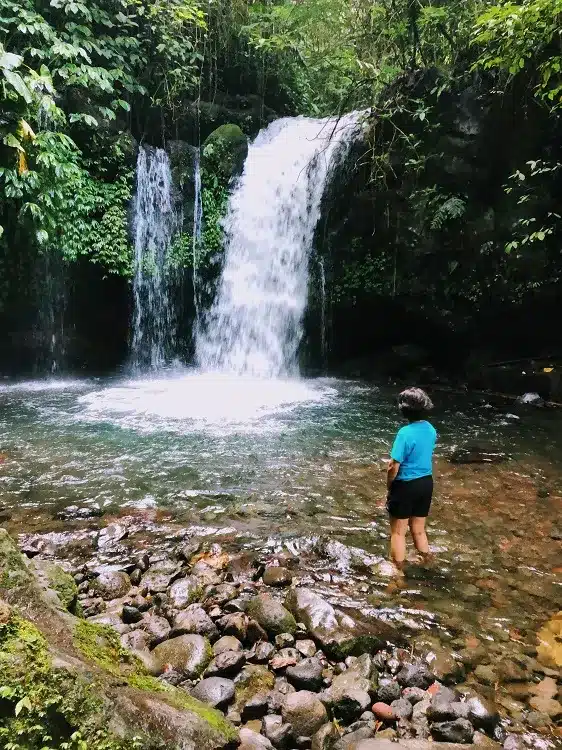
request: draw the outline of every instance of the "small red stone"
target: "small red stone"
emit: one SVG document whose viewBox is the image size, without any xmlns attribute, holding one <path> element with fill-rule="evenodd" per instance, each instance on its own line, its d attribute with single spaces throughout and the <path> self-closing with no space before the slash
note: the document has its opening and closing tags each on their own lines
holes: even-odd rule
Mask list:
<svg viewBox="0 0 562 750">
<path fill-rule="evenodd" d="M 377 718 L 383 721 L 390 722 L 394 721 L 397 718 L 391 706 L 383 702 L 376 702 L 372 707 L 372 711 Z"/>
</svg>

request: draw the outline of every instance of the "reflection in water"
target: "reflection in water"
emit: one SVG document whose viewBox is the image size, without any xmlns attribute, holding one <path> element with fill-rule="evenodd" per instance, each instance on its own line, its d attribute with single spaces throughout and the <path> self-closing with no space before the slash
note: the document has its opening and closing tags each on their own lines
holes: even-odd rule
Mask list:
<svg viewBox="0 0 562 750">
<path fill-rule="evenodd" d="M 420 568 L 413 557 L 404 583 L 390 582 L 380 564 L 386 555 L 387 523 L 384 507 L 384 458 L 399 421 L 393 404 L 394 393 L 360 383 L 325 379 L 309 381 L 263 381 L 183 372 L 156 379 L 132 381 L 50 381 L 0 386 L 0 482 L 3 505 L 12 512 L 11 530 L 67 531 L 73 526 L 53 519 L 57 511 L 70 505 L 103 507 L 108 514 L 129 516 L 131 537 L 148 533 L 164 547 L 178 534 L 213 535 L 229 545 L 273 552 L 283 547 L 301 556 L 303 577 L 340 605 L 374 609 L 382 616 L 411 629 L 429 628 L 461 646 L 464 638 L 482 637 L 489 648 L 504 640 L 515 653 L 531 644 L 539 626 L 557 609 L 561 598 L 559 523 L 561 516 L 560 470 L 562 459 L 558 412 L 521 411 L 518 419 L 504 418 L 514 408 L 486 407 L 480 401 L 437 393 L 435 423 L 440 435 L 436 473 L 436 498 L 429 526 L 437 561 L 433 569 Z M 467 441 L 483 441 L 508 450 L 515 458 L 506 464 L 454 466 L 444 459 L 452 447 Z M 96 518 L 74 523 L 83 530 L 108 522 Z"/>
</svg>

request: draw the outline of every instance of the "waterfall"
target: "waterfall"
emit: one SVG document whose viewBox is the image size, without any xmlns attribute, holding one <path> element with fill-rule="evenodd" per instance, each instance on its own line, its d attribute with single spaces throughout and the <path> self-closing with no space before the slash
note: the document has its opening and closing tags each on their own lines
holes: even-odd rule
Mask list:
<svg viewBox="0 0 562 750">
<path fill-rule="evenodd" d="M 57 374 L 66 367 L 66 348 L 65 313 L 67 304 L 66 289 L 66 271 L 65 264 L 61 256 L 55 251 L 46 250 L 39 255 L 37 271 L 37 296 L 38 302 L 37 319 L 35 327 L 35 348 L 37 355 L 35 365 L 36 370 L 41 373 Z"/>
<path fill-rule="evenodd" d="M 243 173 L 230 198 L 224 225 L 226 242 L 224 266 L 216 298 L 197 337 L 196 354 L 201 368 L 265 377 L 289 376 L 298 374 L 297 354 L 302 335 L 302 321 L 307 299 L 308 261 L 327 177 L 337 158 L 357 133 L 359 114 L 353 113 L 340 118 L 313 119 L 303 117 L 279 119 L 261 131 L 250 147 Z"/>
<path fill-rule="evenodd" d="M 201 239 L 203 212 L 201 186 L 200 152 L 199 148 L 195 150 L 194 165 L 194 197 L 192 251 L 193 259 L 193 294 L 195 313 L 195 330 L 198 330 L 200 319 L 200 289 L 199 266 L 199 254 L 201 246 Z"/>
<path fill-rule="evenodd" d="M 136 369 L 156 369 L 168 363 L 174 354 L 175 334 L 175 315 L 171 297 L 171 274 L 168 265 L 168 253 L 174 236 L 181 226 L 181 218 L 174 209 L 171 172 L 169 158 L 164 150 L 143 145 L 138 151 L 136 181 L 136 192 L 134 200 L 134 283 L 134 309 L 131 354 L 132 365 Z"/>
</svg>

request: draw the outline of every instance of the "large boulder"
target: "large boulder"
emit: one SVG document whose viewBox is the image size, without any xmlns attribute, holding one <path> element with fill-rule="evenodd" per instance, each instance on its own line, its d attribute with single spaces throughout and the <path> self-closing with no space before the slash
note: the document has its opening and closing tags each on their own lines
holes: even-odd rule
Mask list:
<svg viewBox="0 0 562 750">
<path fill-rule="evenodd" d="M 282 713 L 284 721 L 292 725 L 293 732 L 296 737 L 312 737 L 328 720 L 326 709 L 322 703 L 314 693 L 307 691 L 297 691 L 286 696 L 282 709 Z"/>
<path fill-rule="evenodd" d="M 165 747 L 169 750 L 192 748 L 211 750 L 231 744 L 237 736 L 234 727 L 218 712 L 181 691 L 161 683 L 148 675 L 132 653 L 125 651 L 116 633 L 110 628 L 80 620 L 66 611 L 57 592 L 44 588 L 5 530 L 0 529 L 0 601 L 0 646 L 0 670 L 7 695 L 3 700 L 2 730 L 8 738 L 17 736 L 20 746 L 36 746 L 38 725 L 45 735 L 55 736 L 62 746 L 77 731 L 90 750 L 108 747 L 124 750 L 135 742 L 144 747 Z M 27 704 L 16 719 L 14 706 L 25 697 Z"/>
<path fill-rule="evenodd" d="M 271 637 L 284 633 L 294 634 L 297 629 L 297 624 L 292 614 L 279 602 L 268 594 L 260 594 L 249 602 L 247 613 L 259 623 Z"/>
<path fill-rule="evenodd" d="M 189 679 L 199 677 L 205 670 L 212 658 L 212 650 L 209 642 L 205 637 L 195 634 L 189 634 L 176 637 L 163 642 L 154 648 L 153 654 L 158 675 L 171 668 Z"/>
<path fill-rule="evenodd" d="M 241 174 L 248 151 L 248 139 L 237 124 L 223 124 L 217 128 L 205 139 L 202 149 L 202 168 L 206 174 L 215 174 L 221 182 L 227 182 L 233 177 Z"/>
<path fill-rule="evenodd" d="M 295 616 L 296 620 L 305 624 L 309 633 L 327 654 L 336 659 L 343 659 L 352 654 L 371 653 L 382 649 L 389 643 L 400 646 L 407 645 L 395 628 L 376 618 L 363 616 L 359 613 L 345 613 L 336 609 L 316 593 L 306 588 L 293 588 L 288 592 L 285 602 L 286 607 Z"/>
</svg>

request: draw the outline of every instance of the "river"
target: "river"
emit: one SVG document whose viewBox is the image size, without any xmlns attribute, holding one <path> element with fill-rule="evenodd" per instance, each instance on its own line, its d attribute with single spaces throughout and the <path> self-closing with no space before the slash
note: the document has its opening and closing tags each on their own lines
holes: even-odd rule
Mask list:
<svg viewBox="0 0 562 750">
<path fill-rule="evenodd" d="M 476 637 L 488 643 L 511 641 L 515 653 L 535 642 L 537 629 L 558 609 L 562 592 L 560 531 L 562 444 L 558 412 L 491 404 L 481 397 L 436 392 L 434 422 L 439 434 L 436 464 L 436 495 L 429 525 L 431 543 L 438 559 L 431 569 L 420 568 L 413 555 L 404 583 L 389 580 L 381 561 L 385 558 L 388 538 L 384 499 L 384 459 L 400 421 L 394 405 L 396 389 L 337 379 L 265 380 L 202 374 L 186 370 L 146 380 L 59 380 L 6 383 L 0 387 L 0 479 L 2 512 L 8 529 L 23 539 L 31 533 L 60 538 L 86 536 L 111 520 L 122 519 L 132 528 L 128 543 L 158 548 L 190 535 L 220 541 L 229 548 L 273 553 L 283 549 L 302 556 L 302 575 L 339 604 L 371 609 L 409 631 L 429 630 L 445 640 Z M 505 463 L 456 465 L 447 460 L 456 446 L 483 442 L 512 456 Z M 68 506 L 103 510 L 102 518 L 59 520 Z"/>
</svg>

